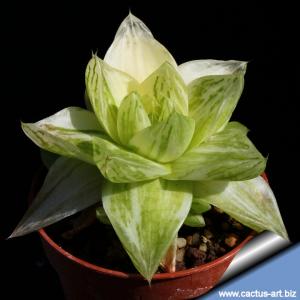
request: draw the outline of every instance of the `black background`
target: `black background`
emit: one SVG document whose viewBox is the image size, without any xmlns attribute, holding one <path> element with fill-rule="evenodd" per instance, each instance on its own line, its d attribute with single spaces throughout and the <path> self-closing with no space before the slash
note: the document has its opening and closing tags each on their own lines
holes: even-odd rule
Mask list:
<svg viewBox="0 0 300 300">
<path fill-rule="evenodd" d="M 296 207 L 299 197 L 297 166 L 299 161 L 299 153 L 296 143 L 299 137 L 297 103 L 299 99 L 297 73 L 296 42 L 299 24 L 289 3 L 268 3 L 260 1 L 212 1 L 208 3 L 203 1 L 163 2 L 144 3 L 134 2 L 121 4 L 114 2 L 104 4 L 100 1 L 81 4 L 71 3 L 67 5 L 16 3 L 2 10 L 1 49 L 5 51 L 1 58 L 2 72 L 4 76 L 1 86 L 2 173 L 4 178 L 1 203 L 1 246 L 2 274 L 5 278 L 5 286 L 10 292 L 10 300 L 19 293 L 32 299 L 61 299 L 62 295 L 56 276 L 45 260 L 37 234 L 33 234 L 4 242 L 26 210 L 26 199 L 32 176 L 39 164 L 39 150 L 20 130 L 20 121 L 33 122 L 50 115 L 67 106 L 83 106 L 84 80 L 85 68 L 93 50 L 102 58 L 109 46 L 120 23 L 127 15 L 129 9 L 146 23 L 156 38 L 168 48 L 179 64 L 188 60 L 210 58 L 227 60 L 232 59 L 249 61 L 244 92 L 232 119 L 240 121 L 250 129 L 250 137 L 261 152 L 269 157 L 266 171 L 275 194 L 285 223 L 292 240 L 299 241 L 298 213 Z M 39 290 L 48 291 L 42 297 Z"/>
</svg>

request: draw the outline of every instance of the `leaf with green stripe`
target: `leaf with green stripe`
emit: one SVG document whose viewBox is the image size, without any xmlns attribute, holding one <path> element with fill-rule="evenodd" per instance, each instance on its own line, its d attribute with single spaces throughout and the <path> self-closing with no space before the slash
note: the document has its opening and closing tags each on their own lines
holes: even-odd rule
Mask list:
<svg viewBox="0 0 300 300">
<path fill-rule="evenodd" d="M 186 62 L 178 66 L 179 72 L 187 85 L 191 83 L 192 81 L 201 77 L 215 75 L 227 75 L 232 74 L 238 71 L 242 71 L 245 72 L 247 63 L 248 62 L 232 60 L 225 61 L 219 60 L 208 59 L 206 60 L 195 60 Z"/>
<path fill-rule="evenodd" d="M 101 186 L 103 179 L 99 171 L 96 167 L 74 159 L 59 157 L 50 168 L 42 187 L 33 202 L 20 222 L 10 237 L 14 237 L 24 235 L 59 221 L 101 201 Z"/>
<path fill-rule="evenodd" d="M 139 82 L 141 82 L 157 69 L 166 61 L 176 67 L 176 63 L 174 59 L 167 49 L 156 40 L 155 39 L 150 31 L 143 22 L 132 14 L 130 13 L 121 24 L 116 34 L 115 39 L 105 55 L 104 60 L 106 62 L 113 67 L 129 74 Z"/>
<path fill-rule="evenodd" d="M 208 203 L 219 208 L 241 223 L 259 232 L 265 230 L 269 230 L 274 232 L 286 239 L 289 239 L 279 211 L 275 197 L 268 183 L 260 176 L 259 176 L 250 180 L 242 181 L 223 182 L 213 181 L 201 181 L 195 183 L 194 192 L 195 195 Z"/>
<path fill-rule="evenodd" d="M 139 183 L 115 184 L 107 181 L 104 186 L 102 196 L 104 209 L 114 229 L 136 268 L 149 282 L 155 272 L 177 234 L 179 229 L 183 223 L 190 209 L 192 198 L 192 187 L 190 182 L 172 182 L 160 179 Z"/>
<path fill-rule="evenodd" d="M 176 69 L 169 63 L 166 62 L 147 78 L 139 87 L 139 91 L 144 97 L 142 97 L 145 108 L 150 116 L 152 123 L 155 121 L 159 122 L 167 119 L 172 111 L 174 110 L 186 116 L 188 115 L 188 106 L 187 89 L 182 79 Z"/>
<path fill-rule="evenodd" d="M 247 128 L 237 122 L 230 122 L 224 130 L 212 136 L 205 142 L 201 144 L 197 147 L 187 151 L 178 159 L 172 163 L 172 173 L 163 178 L 173 180 L 245 180 L 253 178 L 257 176 L 263 172 L 266 164 L 266 160 L 247 137 Z"/>
<path fill-rule="evenodd" d="M 189 116 L 195 119 L 196 124 L 195 133 L 190 147 L 198 146 L 202 142 L 215 133 L 222 130 L 228 122 L 235 108 L 243 90 L 244 82 L 244 73 L 240 71 L 229 75 L 219 75 L 203 77 L 194 81 L 188 86 L 189 96 Z"/>
<path fill-rule="evenodd" d="M 41 148 L 46 150 L 52 152 L 65 156 L 77 158 L 91 164 L 96 164 L 105 177 L 114 182 L 131 182 L 142 181 L 156 178 L 170 173 L 170 167 L 167 165 L 159 164 L 134 153 L 130 152 L 115 144 L 105 135 L 98 131 L 90 130 L 79 130 L 84 127 L 79 127 L 78 130 L 58 127 L 53 116 L 36 123 L 23 123 L 22 127 L 26 135 L 36 144 Z M 94 127 L 85 127 L 85 129 L 89 128 L 91 129 Z M 85 111 L 92 115 L 92 112 Z"/>
<path fill-rule="evenodd" d="M 164 163 L 172 161 L 181 156 L 187 148 L 193 136 L 194 130 L 194 120 L 188 117 L 182 115 L 174 111 L 170 116 L 167 121 L 155 124 L 139 132 L 130 140 L 129 145 L 133 150 L 142 155 L 154 160 Z"/>
<path fill-rule="evenodd" d="M 123 145 L 127 146 L 130 139 L 138 132 L 147 127 L 151 125 L 151 123 L 141 101 L 139 95 L 135 92 L 130 93 L 122 102 L 119 108 L 118 114 L 117 125 L 119 137 Z"/>
<path fill-rule="evenodd" d="M 86 86 L 88 98 L 99 121 L 102 125 L 108 135 L 113 139 L 118 142 L 117 121 L 117 114 L 118 108 L 123 98 L 133 90 L 135 90 L 137 85 L 136 81 L 127 74 L 113 68 L 108 65 L 95 55 L 94 55 L 87 65 L 86 74 Z"/>
</svg>

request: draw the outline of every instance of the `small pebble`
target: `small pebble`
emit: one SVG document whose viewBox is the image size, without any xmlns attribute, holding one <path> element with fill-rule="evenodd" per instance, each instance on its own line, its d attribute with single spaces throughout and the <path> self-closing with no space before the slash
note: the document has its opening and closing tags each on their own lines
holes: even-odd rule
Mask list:
<svg viewBox="0 0 300 300">
<path fill-rule="evenodd" d="M 185 238 L 177 238 L 177 246 L 180 250 L 180 248 L 184 248 L 186 246 L 187 242 Z"/>
<path fill-rule="evenodd" d="M 205 243 L 201 243 L 199 247 L 199 250 L 205 252 L 207 252 L 207 244 Z"/>
<path fill-rule="evenodd" d="M 193 237 L 191 236 L 187 236 L 186 240 L 187 244 L 188 245 L 192 245 L 192 243 Z"/>
<path fill-rule="evenodd" d="M 243 230 L 244 226 L 243 228 L 243 225 L 236 221 L 233 221 L 232 226 L 238 230 Z"/>
<path fill-rule="evenodd" d="M 197 266 L 198 266 L 205 263 L 206 257 L 206 253 L 201 251 L 199 251 L 200 253 L 199 252 L 199 256 L 196 260 L 195 258 L 194 265 Z"/>
<path fill-rule="evenodd" d="M 190 247 L 189 247 L 186 252 L 187 257 L 194 259 L 197 259 L 202 257 L 204 252 L 200 251 L 198 248 Z"/>
<path fill-rule="evenodd" d="M 179 249 L 176 251 L 176 261 L 178 262 L 182 262 L 184 261 L 185 249 L 183 248 Z"/>
<path fill-rule="evenodd" d="M 227 222 L 223 222 L 221 225 L 222 230 L 226 231 L 229 230 L 230 226 Z"/>
<path fill-rule="evenodd" d="M 179 271 L 187 269 L 186 268 L 185 263 L 183 262 L 176 262 L 176 271 Z"/>
<path fill-rule="evenodd" d="M 194 233 L 192 237 L 192 246 L 199 246 L 200 242 L 200 234 L 198 233 Z"/>
<path fill-rule="evenodd" d="M 205 222 L 206 226 L 210 226 L 214 224 L 213 223 L 211 219 L 207 217 L 205 217 Z"/>
<path fill-rule="evenodd" d="M 207 239 L 211 239 L 213 236 L 212 232 L 210 230 L 206 229 L 204 230 L 204 234 Z"/>
<path fill-rule="evenodd" d="M 207 244 L 205 243 L 208 243 L 208 239 L 204 236 L 203 235 L 201 236 L 203 243 Z"/>
<path fill-rule="evenodd" d="M 225 244 L 230 247 L 231 247 L 231 248 L 235 246 L 238 240 L 238 236 L 234 234 L 230 234 L 225 240 Z"/>
</svg>

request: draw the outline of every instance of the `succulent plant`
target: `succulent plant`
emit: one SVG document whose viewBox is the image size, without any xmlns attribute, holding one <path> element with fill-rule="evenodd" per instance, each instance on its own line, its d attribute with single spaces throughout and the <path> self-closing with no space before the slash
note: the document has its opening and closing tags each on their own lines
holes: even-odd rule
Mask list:
<svg viewBox="0 0 300 300">
<path fill-rule="evenodd" d="M 43 149 L 61 155 L 50 168 L 43 185 L 35 200 L 11 236 L 23 235 L 58 221 L 98 202 L 97 216 L 101 221 L 111 224 L 138 272 L 150 281 L 177 236 L 178 231 L 183 224 L 191 226 L 204 226 L 203 213 L 213 205 L 221 209 L 245 225 L 257 231 L 270 230 L 287 239 L 287 234 L 274 196 L 269 186 L 261 176 L 266 166 L 266 160 L 247 137 L 248 130 L 243 124 L 229 120 L 242 93 L 247 62 L 238 61 L 197 60 L 178 65 L 167 49 L 156 40 L 144 23 L 131 14 L 121 23 L 114 40 L 102 61 L 95 53 L 87 65 L 85 79 L 87 109 L 70 107 L 36 123 L 22 123 L 23 132 L 36 144 Z"/>
</svg>

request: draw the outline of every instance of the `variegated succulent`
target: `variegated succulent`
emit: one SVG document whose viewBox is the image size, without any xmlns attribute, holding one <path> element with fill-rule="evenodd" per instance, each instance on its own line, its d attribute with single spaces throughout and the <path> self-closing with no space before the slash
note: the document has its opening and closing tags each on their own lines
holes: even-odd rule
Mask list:
<svg viewBox="0 0 300 300">
<path fill-rule="evenodd" d="M 238 61 L 197 60 L 178 65 L 168 50 L 157 41 L 143 22 L 130 13 L 120 26 L 113 42 L 103 60 L 93 55 L 86 68 L 86 101 L 88 109 L 70 107 L 36 123 L 23 123 L 22 127 L 26 135 L 41 148 L 61 155 L 51 167 L 40 192 L 12 236 L 22 235 L 57 221 L 99 202 L 97 214 L 100 220 L 111 224 L 136 268 L 146 279 L 150 280 L 169 249 L 183 223 L 190 226 L 204 226 L 203 212 L 213 205 L 221 209 L 242 223 L 258 231 L 270 230 L 287 239 L 287 234 L 273 194 L 269 186 L 259 175 L 265 170 L 266 160 L 247 137 L 247 128 L 240 123 L 229 121 L 242 93 L 247 62 Z"/>
</svg>

